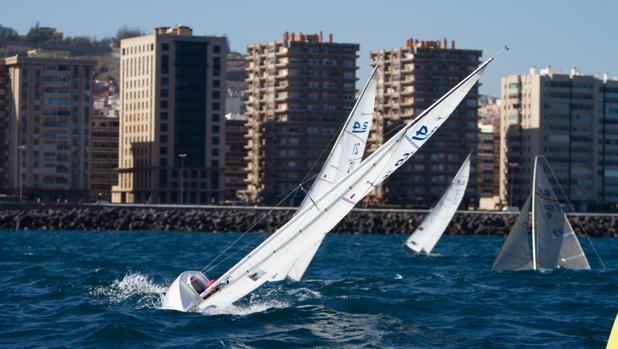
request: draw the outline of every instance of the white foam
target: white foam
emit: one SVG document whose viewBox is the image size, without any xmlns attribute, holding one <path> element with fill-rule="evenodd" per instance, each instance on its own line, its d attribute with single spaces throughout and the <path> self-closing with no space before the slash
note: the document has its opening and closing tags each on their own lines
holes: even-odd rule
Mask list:
<svg viewBox="0 0 618 349">
<path fill-rule="evenodd" d="M 322 296 L 320 292 L 314 291 L 308 288 L 300 288 L 296 289 L 288 290 L 288 294 L 295 297 L 297 300 L 302 302 L 311 299 L 318 299 L 322 298 Z"/>
<path fill-rule="evenodd" d="M 401 274 L 397 273 L 394 278 L 395 280 L 399 280 L 404 278 L 403 277 Z"/>
<path fill-rule="evenodd" d="M 290 304 L 286 302 L 276 301 L 269 301 L 261 302 L 251 302 L 247 305 L 232 305 L 224 307 L 218 307 L 206 309 L 201 312 L 202 314 L 207 315 L 227 315 L 246 316 L 255 313 L 263 312 L 271 308 L 279 309 L 286 308 L 290 306 Z"/>
<path fill-rule="evenodd" d="M 116 279 L 111 285 L 98 287 L 91 291 L 91 295 L 106 298 L 112 303 L 122 303 L 136 296 L 138 307 L 157 308 L 161 307 L 163 295 L 166 290 L 166 287 L 156 284 L 145 275 L 138 273 L 128 273 L 120 280 Z"/>
</svg>

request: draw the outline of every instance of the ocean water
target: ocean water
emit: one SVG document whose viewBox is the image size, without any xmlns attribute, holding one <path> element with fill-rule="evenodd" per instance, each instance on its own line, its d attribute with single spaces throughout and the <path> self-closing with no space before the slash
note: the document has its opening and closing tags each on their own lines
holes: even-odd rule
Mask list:
<svg viewBox="0 0 618 349">
<path fill-rule="evenodd" d="M 0 348 L 96 347 L 189 348 L 360 347 L 365 348 L 604 348 L 618 305 L 617 285 L 618 281 L 618 239 L 593 239 L 608 268 L 602 271 L 585 241 L 584 246 L 594 270 L 587 272 L 561 270 L 549 273 L 525 272 L 491 273 L 489 269 L 503 241 L 497 237 L 444 236 L 431 256 L 419 256 L 404 252 L 400 246 L 405 236 L 367 235 L 328 235 L 302 281 L 297 283 L 285 282 L 267 284 L 235 306 L 203 314 L 179 312 L 161 309 L 161 297 L 167 286 L 181 271 L 201 268 L 240 234 L 232 233 L 134 232 L 65 232 L 61 231 L 17 232 L 0 232 Z M 263 240 L 264 234 L 251 234 L 241 241 Z M 217 277 L 228 264 L 210 272 L 208 277 Z M 243 255 L 237 254 L 225 262 L 234 263 Z"/>
</svg>

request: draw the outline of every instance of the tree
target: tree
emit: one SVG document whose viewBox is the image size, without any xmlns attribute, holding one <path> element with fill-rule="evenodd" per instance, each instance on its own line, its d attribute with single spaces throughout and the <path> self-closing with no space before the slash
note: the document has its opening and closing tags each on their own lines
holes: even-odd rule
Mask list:
<svg viewBox="0 0 618 349">
<path fill-rule="evenodd" d="M 123 39 L 141 36 L 145 34 L 140 28 L 134 27 L 129 27 L 125 25 L 119 29 L 116 35 L 113 39 L 114 44 L 115 48 L 120 46 L 120 41 Z"/>
<path fill-rule="evenodd" d="M 4 27 L 0 24 L 0 39 L 10 40 L 14 40 L 18 39 L 19 36 L 17 32 L 12 28 L 8 27 Z"/>
</svg>

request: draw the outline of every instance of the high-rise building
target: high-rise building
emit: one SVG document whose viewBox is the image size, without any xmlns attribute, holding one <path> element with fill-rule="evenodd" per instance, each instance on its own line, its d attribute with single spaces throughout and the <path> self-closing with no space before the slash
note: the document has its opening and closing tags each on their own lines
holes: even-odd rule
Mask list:
<svg viewBox="0 0 618 349">
<path fill-rule="evenodd" d="M 202 36 L 193 36 L 191 27 L 177 26 L 173 28 L 156 28 L 154 34 L 121 40 L 121 55 L 120 78 L 121 105 L 118 183 L 113 189 L 112 201 L 126 203 L 217 203 L 223 196 L 224 184 L 223 177 L 225 134 L 225 104 L 226 84 L 224 75 L 228 45 L 226 37 Z"/>
<path fill-rule="evenodd" d="M 246 81 L 247 75 L 247 60 L 245 56 L 236 52 L 231 52 L 227 55 L 226 74 L 226 84 L 227 88 L 226 99 L 226 113 L 239 114 L 244 114 L 246 110 L 246 93 L 247 85 Z"/>
<path fill-rule="evenodd" d="M 19 55 L 6 58 L 10 83 L 10 104 L 14 107 L 10 109 L 8 160 L 10 170 L 9 187 L 15 195 L 22 190 L 26 197 L 47 200 L 77 200 L 86 199 L 90 185 L 90 125 L 92 113 L 91 100 L 91 83 L 95 62 L 68 56 L 66 53 L 32 50 L 25 56 Z"/>
<path fill-rule="evenodd" d="M 332 33 L 326 42 L 321 34 L 310 35 L 285 32 L 282 40 L 248 45 L 247 109 L 248 141 L 246 195 L 249 200 L 275 204 L 306 179 L 320 170 L 320 155 L 328 154 L 330 142 L 342 126 L 355 101 L 356 63 L 358 44 L 333 42 Z M 304 194 L 297 191 L 288 203 L 300 202 Z"/>
<path fill-rule="evenodd" d="M 521 206 L 530 193 L 534 156 L 544 154 L 565 193 L 556 189 L 558 195 L 566 196 L 578 211 L 616 209 L 615 204 L 618 200 L 618 79 L 599 78 L 594 76 L 581 75 L 575 68 L 568 75 L 549 67 L 538 72 L 533 67 L 528 74 L 507 76 L 501 79 L 502 99 L 500 161 L 500 199 L 510 206 Z"/>
<path fill-rule="evenodd" d="M 457 49 L 452 41 L 449 48 L 447 41 L 425 41 L 409 39 L 402 48 L 386 49 L 369 52 L 373 65 L 378 67 L 378 80 L 373 130 L 370 137 L 370 151 L 375 149 L 393 135 L 399 127 L 428 107 L 470 73 L 477 68 L 481 54 L 481 50 Z M 475 152 L 477 145 L 477 111 L 478 87 L 475 86 L 436 134 L 414 156 L 414 161 L 410 161 L 389 178 L 369 198 L 369 203 L 385 203 L 416 207 L 428 207 L 436 202 L 444 192 L 469 152 Z M 468 207 L 476 207 L 478 200 L 476 184 L 476 160 L 473 156 L 469 184 L 462 205 Z"/>
<path fill-rule="evenodd" d="M 92 116 L 91 135 L 91 181 L 90 179 L 91 191 L 90 198 L 94 200 L 100 200 L 111 201 L 111 190 L 113 185 L 116 184 L 118 176 L 116 170 L 118 164 L 119 118 L 112 114 L 104 115 L 96 114 Z"/>
<path fill-rule="evenodd" d="M 478 124 L 479 132 L 478 136 L 477 157 L 477 191 L 479 194 L 479 208 L 490 210 L 498 209 L 500 205 L 499 196 L 499 147 L 500 141 L 499 124 L 500 118 L 493 118 L 491 119 L 485 119 Z"/>
<path fill-rule="evenodd" d="M 0 193 L 5 194 L 9 192 L 9 131 L 10 105 L 9 101 L 10 91 L 8 68 L 0 58 Z"/>
<path fill-rule="evenodd" d="M 232 201 L 238 201 L 246 188 L 245 184 L 246 150 L 246 137 L 247 130 L 246 123 L 246 115 L 242 114 L 226 113 L 225 133 L 226 145 L 225 150 L 226 154 L 225 161 L 225 200 Z"/>
</svg>

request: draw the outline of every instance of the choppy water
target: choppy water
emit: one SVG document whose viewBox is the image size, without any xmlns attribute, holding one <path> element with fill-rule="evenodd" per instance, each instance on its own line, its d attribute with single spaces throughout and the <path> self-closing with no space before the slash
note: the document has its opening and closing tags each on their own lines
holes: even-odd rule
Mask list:
<svg viewBox="0 0 618 349">
<path fill-rule="evenodd" d="M 433 256 L 420 256 L 404 253 L 400 247 L 404 236 L 362 235 L 334 235 L 328 236 L 303 280 L 298 283 L 282 282 L 267 285 L 234 307 L 206 314 L 184 313 L 161 309 L 161 296 L 168 284 L 183 270 L 200 268 L 239 234 L 122 232 L 118 233 L 56 232 L 0 232 L 0 347 L 142 347 L 188 348 L 229 347 L 250 348 L 293 347 L 516 348 L 603 348 L 618 308 L 616 289 L 618 281 L 618 239 L 594 239 L 609 268 L 602 272 L 590 252 L 592 272 L 558 271 L 544 274 L 531 272 L 492 273 L 488 271 L 502 243 L 503 238 L 446 236 L 438 245 Z"/>
</svg>

